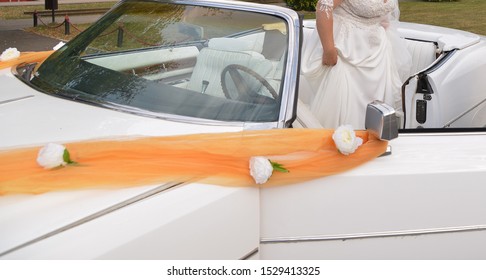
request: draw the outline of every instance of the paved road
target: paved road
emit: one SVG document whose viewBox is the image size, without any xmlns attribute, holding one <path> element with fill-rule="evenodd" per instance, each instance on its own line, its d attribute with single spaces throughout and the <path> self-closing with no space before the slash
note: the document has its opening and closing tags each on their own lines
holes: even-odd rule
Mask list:
<svg viewBox="0 0 486 280">
<path fill-rule="evenodd" d="M 60 42 L 59 40 L 41 36 L 33 33 L 27 32 L 20 30 L 0 30 L 0 52 L 10 47 L 16 47 L 20 52 L 31 51 L 38 51 L 51 50 L 54 46 Z"/>
<path fill-rule="evenodd" d="M 15 47 L 20 51 L 36 51 L 49 50 L 59 42 L 60 40 L 38 35 L 30 32 L 24 31 L 24 28 L 31 27 L 33 26 L 33 19 L 28 19 L 26 20 L 0 20 L 0 52 L 9 47 Z M 70 21 L 74 24 L 93 22 L 102 15 L 97 15 L 95 16 L 88 16 L 70 17 Z M 59 23 L 64 21 L 64 17 L 55 18 Z M 51 18 L 44 18 L 47 22 L 51 22 Z"/>
<path fill-rule="evenodd" d="M 33 20 L 31 17 L 30 19 L 0 20 L 0 53 L 7 48 L 14 47 L 21 51 L 36 51 L 51 50 L 55 45 L 59 43 L 60 40 L 42 36 L 29 32 L 24 31 L 25 28 L 33 26 Z M 87 23 L 91 23 L 98 19 L 102 15 L 90 15 L 88 16 L 74 16 L 70 17 L 70 21 L 74 24 Z M 44 5 L 44 0 L 40 0 L 16 2 L 12 0 L 14 2 L 0 2 L 0 11 L 4 6 L 27 5 Z M 96 2 L 116 2 L 116 0 L 58 0 L 59 5 L 60 4 Z M 64 17 L 60 16 L 56 16 L 56 22 L 60 23 L 64 21 Z M 51 22 L 51 17 L 43 18 L 45 22 Z"/>
</svg>

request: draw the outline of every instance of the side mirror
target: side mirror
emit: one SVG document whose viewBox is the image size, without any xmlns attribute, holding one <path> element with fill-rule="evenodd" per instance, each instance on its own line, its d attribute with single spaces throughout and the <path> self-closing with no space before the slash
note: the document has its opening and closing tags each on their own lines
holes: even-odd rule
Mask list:
<svg viewBox="0 0 486 280">
<path fill-rule="evenodd" d="M 373 101 L 372 103 L 368 104 L 366 112 L 365 125 L 366 129 L 372 134 L 378 138 L 382 140 L 391 140 L 398 137 L 398 125 L 396 113 L 394 108 L 380 101 Z"/>
</svg>

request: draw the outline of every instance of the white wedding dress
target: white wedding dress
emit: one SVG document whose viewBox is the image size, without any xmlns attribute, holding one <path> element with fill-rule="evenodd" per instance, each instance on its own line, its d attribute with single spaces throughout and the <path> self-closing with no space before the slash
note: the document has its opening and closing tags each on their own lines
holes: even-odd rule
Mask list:
<svg viewBox="0 0 486 280">
<path fill-rule="evenodd" d="M 401 98 L 400 89 L 405 77 L 399 73 L 407 73 L 411 60 L 404 43 L 397 35 L 393 24 L 398 18 L 398 5 L 397 0 L 355 0 L 343 0 L 342 4 L 333 11 L 335 45 L 338 51 L 338 63 L 334 66 L 322 66 L 323 49 L 316 29 L 305 42 L 302 53 L 302 73 L 314 95 L 308 102 L 309 109 L 324 128 L 334 128 L 344 124 L 350 124 L 356 129 L 364 129 L 366 108 L 367 104 L 375 100 L 381 100 L 401 111 Z"/>
</svg>

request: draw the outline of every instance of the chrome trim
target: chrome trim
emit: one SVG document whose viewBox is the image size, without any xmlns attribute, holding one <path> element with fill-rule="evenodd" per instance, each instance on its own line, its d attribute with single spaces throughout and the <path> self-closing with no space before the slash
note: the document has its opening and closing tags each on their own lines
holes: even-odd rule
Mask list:
<svg viewBox="0 0 486 280">
<path fill-rule="evenodd" d="M 429 67 L 422 71 L 421 71 L 415 75 L 422 74 L 429 74 L 437 70 L 442 66 L 448 61 L 452 58 L 452 57 L 457 51 L 457 49 L 453 49 L 455 50 L 448 51 L 440 55 Z"/>
<path fill-rule="evenodd" d="M 383 102 L 378 100 L 375 100 L 367 105 L 366 112 L 365 123 L 365 127 L 368 132 L 376 137 L 381 140 L 390 140 L 394 139 L 398 137 L 398 124 L 395 109 Z"/>
<path fill-rule="evenodd" d="M 325 235 L 308 236 L 290 237 L 261 238 L 261 244 L 280 243 L 312 242 L 321 241 L 327 241 L 344 240 L 357 239 L 380 238 L 392 237 L 415 236 L 420 235 L 441 234 L 462 232 L 481 231 L 486 230 L 486 225 L 477 225 L 473 226 L 451 227 L 442 228 L 412 230 L 392 231 L 379 232 L 363 233 L 347 234 Z"/>
<path fill-rule="evenodd" d="M 296 110 L 297 103 L 298 80 L 300 77 L 300 67 L 294 67 L 296 66 L 300 66 L 300 42 L 302 39 L 300 24 L 300 19 L 296 13 L 294 18 L 289 19 L 289 39 L 286 68 L 282 93 L 287 93 L 287 96 L 282 96 L 280 114 L 278 119 L 282 121 L 279 124 L 279 128 L 283 128 L 294 116 L 294 110 Z"/>
<path fill-rule="evenodd" d="M 240 260 L 246 260 L 250 258 L 259 252 L 259 248 L 258 247 L 254 249 L 239 259 Z"/>
<path fill-rule="evenodd" d="M 33 95 L 30 95 L 26 96 L 12 99 L 4 100 L 5 101 L 0 101 L 0 105 L 3 104 L 10 103 L 12 102 L 21 100 L 31 98 L 35 96 Z"/>
<path fill-rule="evenodd" d="M 137 108 L 122 105 L 113 103 L 106 102 L 104 103 L 93 103 L 93 105 L 98 107 L 107 108 L 116 111 L 135 115 L 145 117 L 157 119 L 182 123 L 213 126 L 218 126 L 241 127 L 245 130 L 255 130 L 272 129 L 278 127 L 278 121 L 268 122 L 250 122 L 228 121 L 205 119 L 194 117 L 179 115 L 175 115 L 171 114 L 148 111 Z M 86 101 L 80 100 L 81 103 Z"/>
<path fill-rule="evenodd" d="M 108 102 L 102 103 L 94 103 L 80 99 L 79 102 L 83 102 L 92 104 L 92 105 L 120 112 L 131 114 L 138 116 L 146 117 L 150 118 L 183 123 L 213 126 L 220 126 L 243 127 L 247 122 L 235 121 L 228 121 L 205 119 L 195 117 L 171 114 L 167 113 L 158 112 L 154 112 L 134 107 L 127 106 Z M 62 98 L 67 98 L 63 96 L 51 95 Z"/>
<path fill-rule="evenodd" d="M 425 136 L 434 136 L 438 137 L 447 136 L 464 136 L 477 135 L 479 136 L 486 135 L 486 131 L 474 131 L 466 132 L 468 131 L 462 132 L 451 132 L 441 131 L 439 132 L 409 132 L 403 133 L 405 132 L 399 132 L 399 137 L 407 137 L 412 136 L 410 137 Z M 419 129 L 415 129 L 413 130 L 417 130 Z"/>
<path fill-rule="evenodd" d="M 175 187 L 180 186 L 184 184 L 183 182 L 173 182 L 164 184 L 133 197 L 121 202 L 115 204 L 109 207 L 89 215 L 79 220 L 66 225 L 45 234 L 24 243 L 0 253 L 0 257 L 5 256 L 15 251 L 23 248 L 46 239 L 53 236 L 81 225 L 123 208 L 146 199 Z"/>
<path fill-rule="evenodd" d="M 467 114 L 483 104 L 485 101 L 486 103 L 486 98 L 471 108 L 462 113 L 458 116 L 452 120 L 446 123 L 443 128 L 447 128 L 448 127 L 461 118 Z"/>
<path fill-rule="evenodd" d="M 388 156 L 392 154 L 392 146 L 390 145 L 388 145 L 384 153 L 379 156 L 380 157 Z"/>
<path fill-rule="evenodd" d="M 245 123 L 243 127 L 243 130 L 247 131 L 248 130 L 269 130 L 278 127 L 278 126 L 277 122 L 269 122 L 265 123 Z"/>
</svg>

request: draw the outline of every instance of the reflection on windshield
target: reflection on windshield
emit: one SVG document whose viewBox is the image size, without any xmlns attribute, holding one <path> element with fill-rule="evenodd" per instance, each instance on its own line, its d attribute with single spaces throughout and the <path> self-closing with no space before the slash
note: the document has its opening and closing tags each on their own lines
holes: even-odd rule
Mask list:
<svg viewBox="0 0 486 280">
<path fill-rule="evenodd" d="M 281 87 L 287 51 L 287 26 L 283 20 L 275 16 L 224 9 L 151 2 L 128 2 L 122 3 L 90 28 L 68 43 L 67 47 L 51 56 L 38 70 L 32 83 L 47 92 L 68 96 L 74 100 L 84 100 L 102 105 L 117 104 L 124 109 L 131 108 L 135 111 L 142 111 L 224 121 L 269 122 L 277 121 L 279 114 Z"/>
</svg>

